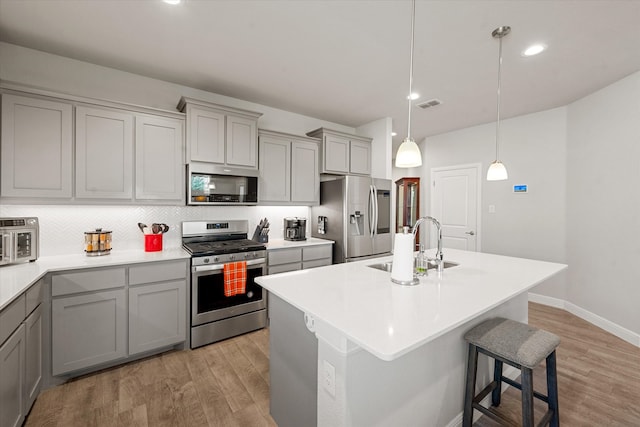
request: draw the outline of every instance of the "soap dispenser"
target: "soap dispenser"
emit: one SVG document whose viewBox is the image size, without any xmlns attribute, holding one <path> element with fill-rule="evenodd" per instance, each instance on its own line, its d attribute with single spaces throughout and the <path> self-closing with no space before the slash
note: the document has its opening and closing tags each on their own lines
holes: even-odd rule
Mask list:
<svg viewBox="0 0 640 427">
<path fill-rule="evenodd" d="M 428 268 L 429 262 L 428 258 L 426 254 L 424 244 L 420 244 L 420 248 L 418 253 L 415 257 L 414 263 L 415 269 L 415 274 L 420 277 L 426 276 L 428 272 Z"/>
</svg>

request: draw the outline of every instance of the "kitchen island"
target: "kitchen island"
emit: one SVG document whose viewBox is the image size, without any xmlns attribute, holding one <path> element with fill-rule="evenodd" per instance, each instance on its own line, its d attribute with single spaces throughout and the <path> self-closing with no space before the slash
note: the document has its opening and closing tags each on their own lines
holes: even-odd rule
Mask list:
<svg viewBox="0 0 640 427">
<path fill-rule="evenodd" d="M 419 425 L 440 426 L 457 425 L 461 419 L 466 356 L 465 332 L 486 318 L 499 316 L 527 322 L 527 290 L 567 267 L 560 264 L 448 249 L 444 259 L 460 264 L 444 270 L 442 278 L 433 270 L 416 286 L 400 286 L 390 282 L 390 273 L 369 267 L 373 264 L 392 260 L 388 257 L 261 277 L 257 281 L 270 292 L 271 368 L 271 413 L 280 427 L 316 421 L 318 426 L 408 426 Z M 482 358 L 478 376 L 480 382 L 489 378 L 489 362 Z"/>
</svg>

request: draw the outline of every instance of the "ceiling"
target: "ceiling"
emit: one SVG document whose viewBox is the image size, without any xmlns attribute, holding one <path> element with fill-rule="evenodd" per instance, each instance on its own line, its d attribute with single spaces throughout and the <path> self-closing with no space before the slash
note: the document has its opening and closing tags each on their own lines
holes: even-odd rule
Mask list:
<svg viewBox="0 0 640 427">
<path fill-rule="evenodd" d="M 0 0 L 0 40 L 15 44 L 242 99 L 354 127 L 385 117 L 393 118 L 395 146 L 406 136 L 411 3 L 407 0 L 185 0 L 175 7 L 158 0 Z M 495 120 L 497 79 L 498 43 L 490 34 L 497 26 L 510 25 L 513 32 L 503 40 L 502 118 L 510 117 L 565 105 L 640 69 L 640 0 L 585 1 L 557 0 L 540 1 L 418 0 L 416 7 L 414 90 L 422 94 L 417 103 L 436 97 L 443 105 L 424 110 L 412 107 L 412 136 L 416 139 Z M 520 52 L 534 41 L 549 45 L 547 50 L 538 56 L 525 58 Z"/>
</svg>

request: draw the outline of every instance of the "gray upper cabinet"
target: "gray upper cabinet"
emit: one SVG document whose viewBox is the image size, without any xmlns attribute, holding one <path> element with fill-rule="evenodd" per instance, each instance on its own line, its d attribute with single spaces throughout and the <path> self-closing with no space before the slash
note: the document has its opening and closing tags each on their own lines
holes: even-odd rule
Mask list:
<svg viewBox="0 0 640 427">
<path fill-rule="evenodd" d="M 259 187 L 260 203 L 267 204 L 291 204 L 314 205 L 319 203 L 319 175 L 318 164 L 319 140 L 311 138 L 264 130 L 259 130 L 260 161 L 260 174 Z"/>
<path fill-rule="evenodd" d="M 72 198 L 73 120 L 73 106 L 68 103 L 8 94 L 2 94 L 0 161 L 0 197 Z"/>
<path fill-rule="evenodd" d="M 136 166 L 135 189 L 135 200 L 166 200 L 180 202 L 184 202 L 184 189 L 183 120 L 145 115 L 137 115 L 135 125 L 136 132 L 135 145 L 135 162 Z"/>
<path fill-rule="evenodd" d="M 312 137 L 321 138 L 320 169 L 320 173 L 346 175 L 344 174 L 370 175 L 371 171 L 371 138 L 364 137 L 324 128 L 319 128 L 306 134 Z"/>
<path fill-rule="evenodd" d="M 178 105 L 179 110 L 186 113 L 187 123 L 187 158 L 190 163 L 198 162 L 254 169 L 258 169 L 258 133 L 257 122 L 261 113 L 215 104 L 190 98 L 182 97 Z"/>
<path fill-rule="evenodd" d="M 83 107 L 79 106 L 76 110 L 76 198 L 111 199 L 132 199 L 133 167 L 134 115 L 129 112 L 104 109 Z"/>
<path fill-rule="evenodd" d="M 27 199 L 40 203 L 54 203 L 64 199 L 65 203 L 103 203 L 108 202 L 150 204 L 184 204 L 184 119 L 182 114 L 122 104 L 91 100 L 75 97 L 67 102 L 53 94 L 39 92 L 30 96 L 17 95 L 9 89 L 3 89 L 2 98 L 0 156 L 0 198 L 13 202 Z M 220 126 L 221 138 L 224 139 L 224 115 Z"/>
</svg>

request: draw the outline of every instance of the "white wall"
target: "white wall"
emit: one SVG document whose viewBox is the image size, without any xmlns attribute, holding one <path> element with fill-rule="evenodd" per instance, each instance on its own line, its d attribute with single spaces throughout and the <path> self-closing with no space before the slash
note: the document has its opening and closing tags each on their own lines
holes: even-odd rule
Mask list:
<svg viewBox="0 0 640 427">
<path fill-rule="evenodd" d="M 573 304 L 640 335 L 640 196 L 638 186 L 640 182 L 640 71 L 568 106 L 568 161 L 567 176 L 568 188 L 567 227 L 569 272 L 567 290 L 567 297 Z"/>
<path fill-rule="evenodd" d="M 489 182 L 484 179 L 488 165 L 495 159 L 495 124 L 491 123 L 464 129 L 428 138 L 422 142 L 423 164 L 420 172 L 421 180 L 421 215 L 429 214 L 430 207 L 430 172 L 432 168 L 480 162 L 483 166 L 482 182 L 481 247 L 484 252 L 556 262 L 566 263 L 566 187 L 565 182 L 566 160 L 566 108 L 564 107 L 509 119 L 501 122 L 501 135 L 500 156 L 509 173 L 509 180 Z M 563 299 L 565 295 L 564 272 L 535 288 L 533 292 Z M 514 194 L 512 186 L 517 184 L 528 184 L 528 194 Z M 495 213 L 488 213 L 489 205 L 495 205 Z"/>
<path fill-rule="evenodd" d="M 392 179 L 392 139 L 391 135 L 392 129 L 392 119 L 387 117 L 369 123 L 356 128 L 356 134 L 373 138 L 372 145 L 372 152 L 376 155 L 372 155 L 371 164 L 371 176 L 377 178 Z"/>
</svg>

